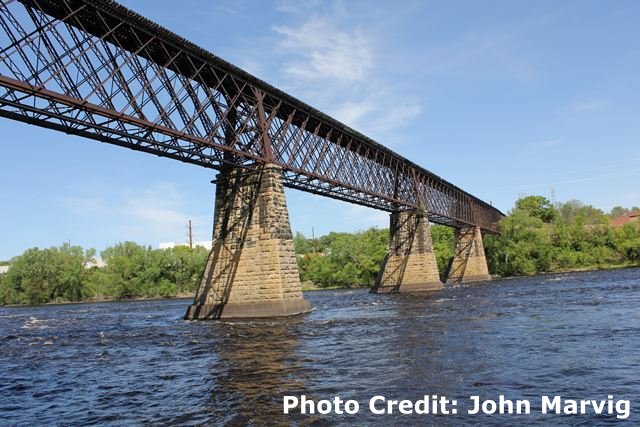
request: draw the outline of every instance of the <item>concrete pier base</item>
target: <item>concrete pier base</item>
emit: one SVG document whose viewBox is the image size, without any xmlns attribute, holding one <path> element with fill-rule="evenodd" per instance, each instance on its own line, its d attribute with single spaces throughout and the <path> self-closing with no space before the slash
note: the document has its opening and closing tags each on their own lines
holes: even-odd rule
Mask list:
<svg viewBox="0 0 640 427">
<path fill-rule="evenodd" d="M 479 227 L 456 228 L 455 237 L 456 244 L 454 252 L 454 256 L 449 267 L 446 284 L 453 284 L 491 280 L 488 269 L 482 238 L 482 234 Z"/>
<path fill-rule="evenodd" d="M 303 298 L 284 191 L 281 169 L 274 165 L 263 165 L 254 170 L 234 169 L 223 171 L 217 178 L 214 223 L 214 241 L 201 282 L 193 303 L 188 309 L 185 318 L 201 320 L 227 318 L 287 316 L 311 311 L 309 303 Z"/>
<path fill-rule="evenodd" d="M 393 212 L 390 218 L 390 246 L 374 286 L 371 290 L 372 293 L 387 293 L 425 291 L 432 291 L 442 289 L 443 285 L 440 280 L 427 216 L 425 212 L 421 210 Z"/>
</svg>

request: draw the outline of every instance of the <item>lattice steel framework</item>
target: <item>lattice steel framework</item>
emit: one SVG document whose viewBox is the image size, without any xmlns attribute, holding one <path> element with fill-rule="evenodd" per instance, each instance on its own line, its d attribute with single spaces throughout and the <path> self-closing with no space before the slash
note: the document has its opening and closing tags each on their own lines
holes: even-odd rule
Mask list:
<svg viewBox="0 0 640 427">
<path fill-rule="evenodd" d="M 425 207 L 432 222 L 455 226 L 476 225 L 489 232 L 496 232 L 501 213 L 493 207 L 334 119 L 243 71 L 111 0 L 4 0 L 0 7 L 0 115 L 9 118 L 215 169 L 222 169 L 226 165 L 249 168 L 265 163 L 275 163 L 283 168 L 286 186 L 387 211 Z"/>
</svg>

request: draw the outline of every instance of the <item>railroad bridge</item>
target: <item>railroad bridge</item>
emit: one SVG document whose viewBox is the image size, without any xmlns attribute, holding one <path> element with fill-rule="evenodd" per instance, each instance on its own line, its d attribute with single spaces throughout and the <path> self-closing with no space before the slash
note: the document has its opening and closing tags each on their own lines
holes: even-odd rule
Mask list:
<svg viewBox="0 0 640 427">
<path fill-rule="evenodd" d="M 0 116 L 217 170 L 215 196 L 213 244 L 195 300 L 186 313 L 188 319 L 290 315 L 309 311 L 309 305 L 302 295 L 283 187 L 292 188 L 390 212 L 391 243 L 372 292 L 426 291 L 442 288 L 429 229 L 430 222 L 455 227 L 456 247 L 446 282 L 453 283 L 490 279 L 482 242 L 482 232 L 496 233 L 502 213 L 488 204 L 362 134 L 111 0 L 2 0 L 0 11 Z"/>
</svg>

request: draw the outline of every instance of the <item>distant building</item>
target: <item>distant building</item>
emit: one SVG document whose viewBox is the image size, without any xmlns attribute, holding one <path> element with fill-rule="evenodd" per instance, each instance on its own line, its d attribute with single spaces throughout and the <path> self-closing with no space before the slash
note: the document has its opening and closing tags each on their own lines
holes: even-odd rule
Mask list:
<svg viewBox="0 0 640 427">
<path fill-rule="evenodd" d="M 103 261 L 101 257 L 94 257 L 94 259 L 93 260 L 86 263 L 85 268 L 92 268 L 94 267 L 99 268 L 103 268 L 107 266 L 107 264 Z"/>
<path fill-rule="evenodd" d="M 160 249 L 166 249 L 173 248 L 179 246 L 190 246 L 188 245 L 190 244 L 186 243 L 164 242 L 166 243 L 160 243 L 159 246 Z M 195 247 L 199 246 L 203 247 L 208 250 L 211 250 L 212 246 L 212 241 L 201 241 L 197 242 L 194 242 L 193 245 Z"/>
<path fill-rule="evenodd" d="M 627 213 L 621 216 L 611 219 L 610 222 L 612 226 L 622 226 L 628 223 L 636 222 L 640 222 L 640 210 L 636 210 Z"/>
<path fill-rule="evenodd" d="M 9 269 L 9 265 L 0 265 L 0 274 L 6 274 Z"/>
</svg>

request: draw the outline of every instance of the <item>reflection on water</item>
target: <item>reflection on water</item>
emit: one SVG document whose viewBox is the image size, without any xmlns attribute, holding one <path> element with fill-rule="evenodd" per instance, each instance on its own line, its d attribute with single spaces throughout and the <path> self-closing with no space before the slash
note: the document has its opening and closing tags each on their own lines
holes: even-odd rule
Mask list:
<svg viewBox="0 0 640 427">
<path fill-rule="evenodd" d="M 0 308 L 0 425 L 66 424 L 77 425 L 95 424 L 252 425 L 281 424 L 309 425 L 362 424 L 386 425 L 535 424 L 605 424 L 617 422 L 615 416 L 552 417 L 539 414 L 541 395 L 604 399 L 608 395 L 632 400 L 631 424 L 637 424 L 640 389 L 640 269 L 618 271 L 570 274 L 506 280 L 449 289 L 430 294 L 374 295 L 365 290 L 312 292 L 306 295 L 316 309 L 308 315 L 284 319 L 216 322 L 187 322 L 181 319 L 188 300 L 176 300 L 12 308 Z M 427 393 L 459 399 L 459 414 L 455 416 L 394 415 L 377 417 L 368 411 L 368 399 L 379 394 L 391 399 L 419 399 Z M 282 398 L 286 394 L 316 399 L 331 399 L 336 395 L 361 402 L 358 416 L 344 415 L 282 415 Z M 533 413 L 528 416 L 465 416 L 469 395 L 495 398 L 530 399 Z"/>
<path fill-rule="evenodd" d="M 218 349 L 220 358 L 210 373 L 212 385 L 209 413 L 212 419 L 225 423 L 246 424 L 254 420 L 270 420 L 274 422 L 286 422 L 290 418 L 283 416 L 281 408 L 283 394 L 299 395 L 308 393 L 303 386 L 305 382 L 303 365 L 304 361 L 298 357 L 298 338 L 295 332 L 296 322 L 260 322 L 231 322 L 226 325 L 226 333 L 223 345 Z M 206 326 L 214 329 L 219 326 L 210 323 Z"/>
</svg>

